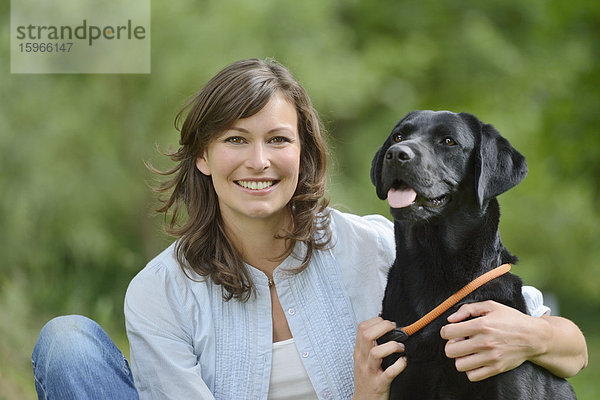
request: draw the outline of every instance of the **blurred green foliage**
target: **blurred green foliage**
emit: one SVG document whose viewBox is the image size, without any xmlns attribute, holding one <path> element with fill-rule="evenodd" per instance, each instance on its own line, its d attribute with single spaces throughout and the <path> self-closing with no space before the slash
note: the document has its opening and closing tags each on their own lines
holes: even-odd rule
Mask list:
<svg viewBox="0 0 600 400">
<path fill-rule="evenodd" d="M 172 120 L 183 103 L 217 71 L 234 60 L 250 57 L 274 57 L 289 67 L 308 90 L 329 131 L 335 160 L 331 173 L 330 192 L 334 204 L 347 212 L 388 214 L 386 203 L 377 199 L 369 180 L 370 159 L 397 119 L 412 109 L 445 109 L 470 112 L 493 124 L 528 158 L 530 175 L 519 187 L 500 197 L 503 213 L 501 229 L 505 245 L 522 259 L 517 271 L 527 283 L 557 295 L 561 313 L 579 323 L 588 338 L 591 353 L 600 349 L 596 319 L 600 304 L 600 136 L 597 131 L 600 121 L 600 2 L 589 0 L 472 1 L 456 0 L 414 2 L 351 0 L 318 1 L 152 1 L 152 73 L 148 75 L 10 75 L 9 48 L 10 11 L 8 2 L 1 2 L 0 157 L 0 316 L 0 399 L 27 398 L 34 396 L 29 357 L 42 323 L 54 315 L 80 312 L 99 321 L 126 351 L 121 304 L 128 282 L 147 261 L 171 241 L 160 232 L 160 219 L 150 216 L 156 201 L 145 183 L 154 179 L 142 163 L 148 159 L 161 168 L 168 166 L 153 146 L 176 147 L 178 139 Z M 598 367 L 591 366 L 572 380 L 581 399 L 597 399 L 599 394 L 593 376 Z"/>
</svg>

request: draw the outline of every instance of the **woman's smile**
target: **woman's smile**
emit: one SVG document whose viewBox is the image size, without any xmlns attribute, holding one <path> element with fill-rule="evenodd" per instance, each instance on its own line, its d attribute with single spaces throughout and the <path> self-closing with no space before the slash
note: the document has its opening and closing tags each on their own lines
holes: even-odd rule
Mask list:
<svg viewBox="0 0 600 400">
<path fill-rule="evenodd" d="M 253 192 L 265 192 L 265 189 L 269 189 L 275 186 L 279 181 L 275 180 L 239 180 L 234 182 L 240 186 Z"/>
</svg>

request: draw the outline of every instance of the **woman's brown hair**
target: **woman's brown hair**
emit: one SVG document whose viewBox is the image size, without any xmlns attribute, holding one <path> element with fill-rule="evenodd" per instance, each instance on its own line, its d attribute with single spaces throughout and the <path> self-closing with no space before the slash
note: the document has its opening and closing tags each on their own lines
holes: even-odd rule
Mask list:
<svg viewBox="0 0 600 400">
<path fill-rule="evenodd" d="M 160 199 L 162 205 L 157 211 L 164 214 L 166 232 L 179 238 L 175 251 L 177 260 L 186 273 L 188 268 L 222 286 L 224 299 L 228 301 L 233 298 L 246 301 L 254 291 L 254 285 L 239 252 L 228 239 L 220 212 L 218 200 L 211 177 L 203 174 L 196 168 L 196 159 L 203 154 L 211 140 L 228 128 L 238 119 L 250 117 L 260 111 L 275 93 L 280 93 L 295 106 L 298 117 L 298 129 L 301 147 L 299 176 L 296 190 L 291 199 L 292 229 L 279 237 L 285 239 L 289 252 L 298 240 L 305 244 L 306 252 L 300 266 L 295 272 L 299 272 L 307 267 L 314 252 L 328 246 L 331 236 L 329 225 L 330 219 L 325 192 L 328 151 L 321 122 L 306 92 L 287 69 L 274 60 L 247 59 L 236 62 L 226 67 L 211 79 L 183 108 L 176 116 L 175 127 L 180 133 L 180 149 L 166 154 L 178 165 L 167 171 L 159 171 L 149 165 L 152 171 L 171 178 L 161 183 L 155 190 L 160 193 L 167 193 L 168 197 Z M 182 212 L 187 213 L 187 218 L 182 216 Z"/>
</svg>

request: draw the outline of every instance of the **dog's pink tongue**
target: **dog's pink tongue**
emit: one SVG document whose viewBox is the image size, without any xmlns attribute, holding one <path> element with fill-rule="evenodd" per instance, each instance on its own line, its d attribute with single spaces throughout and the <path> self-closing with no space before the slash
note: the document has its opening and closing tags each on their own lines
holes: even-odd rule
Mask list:
<svg viewBox="0 0 600 400">
<path fill-rule="evenodd" d="M 388 192 L 388 197 L 387 195 L 388 202 L 392 208 L 402 208 L 408 206 L 416 200 L 417 194 L 412 188 L 398 189 L 391 188 Z"/>
</svg>

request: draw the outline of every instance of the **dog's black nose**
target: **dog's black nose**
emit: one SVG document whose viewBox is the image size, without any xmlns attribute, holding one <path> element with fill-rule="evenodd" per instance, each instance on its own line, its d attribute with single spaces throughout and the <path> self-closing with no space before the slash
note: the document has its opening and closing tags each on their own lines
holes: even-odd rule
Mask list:
<svg viewBox="0 0 600 400">
<path fill-rule="evenodd" d="M 393 160 L 397 160 L 403 162 L 409 161 L 414 158 L 415 154 L 409 147 L 405 146 L 391 146 L 387 151 L 385 156 L 386 160 L 392 161 Z"/>
</svg>

